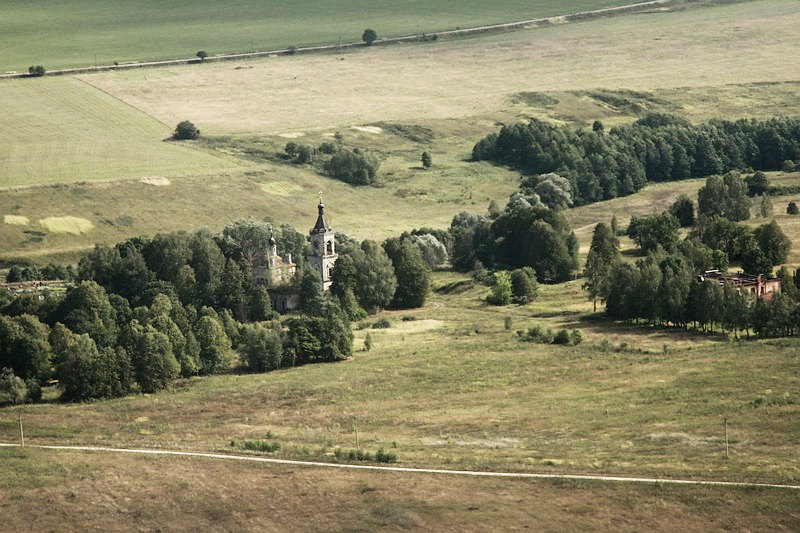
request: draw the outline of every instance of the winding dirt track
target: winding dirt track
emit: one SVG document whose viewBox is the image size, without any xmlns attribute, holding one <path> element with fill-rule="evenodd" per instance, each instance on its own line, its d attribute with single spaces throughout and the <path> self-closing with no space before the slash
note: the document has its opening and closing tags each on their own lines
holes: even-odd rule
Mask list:
<svg viewBox="0 0 800 533">
<path fill-rule="evenodd" d="M 268 458 L 262 457 L 150 449 L 130 449 L 88 446 L 29 445 L 25 447 L 41 449 L 96 452 L 154 455 L 168 455 L 196 457 L 300 466 L 410 473 L 455 475 L 464 476 L 528 479 L 576 480 L 589 481 L 656 484 L 695 485 L 748 488 L 768 488 L 794 490 L 800 490 L 800 485 L 747 482 L 737 482 L 713 480 L 693 480 L 662 478 L 650 478 L 595 475 L 526 473 L 522 472 L 499 472 L 456 470 L 368 465 L 345 464 Z M 22 447 L 18 443 L 0 443 L 0 447 Z"/>
</svg>

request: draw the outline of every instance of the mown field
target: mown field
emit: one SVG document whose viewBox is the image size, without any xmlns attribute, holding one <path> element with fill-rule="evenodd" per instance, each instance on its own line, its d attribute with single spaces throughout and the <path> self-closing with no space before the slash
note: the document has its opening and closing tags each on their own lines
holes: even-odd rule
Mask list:
<svg viewBox="0 0 800 533">
<path fill-rule="evenodd" d="M 0 23 L 0 46 L 6 52 L 0 63 L 0 71 L 26 71 L 30 64 L 44 64 L 48 69 L 120 62 L 192 57 L 198 49 L 217 53 L 280 49 L 291 45 L 300 46 L 359 41 L 364 28 L 373 27 L 382 37 L 387 37 L 536 18 L 635 3 L 631 0 L 574 0 L 566 3 L 553 0 L 501 0 L 490 4 L 475 0 L 426 2 L 418 0 L 378 3 L 365 0 L 329 0 L 323 4 L 306 0 L 239 0 L 222 4 L 209 0 L 187 2 L 145 0 L 134 4 L 121 0 L 108 0 L 100 6 L 89 0 L 71 0 L 67 2 L 52 0 L 7 0 L 3 6 L 4 17 Z"/>
<path fill-rule="evenodd" d="M 87 404 L 43 404 L 0 410 L 0 440 L 7 442 L 17 439 L 19 415 L 23 418 L 27 442 L 108 445 L 248 453 L 230 441 L 263 440 L 281 444 L 272 457 L 333 461 L 336 448 L 355 449 L 357 423 L 361 448 L 374 453 L 380 446 L 396 453 L 401 465 L 564 473 L 602 473 L 797 483 L 800 478 L 800 418 L 798 340 L 727 342 L 717 337 L 654 328 L 614 326 L 594 315 L 579 282 L 543 287 L 539 299 L 525 307 L 495 308 L 482 302 L 488 290 L 458 275 L 443 273 L 436 275 L 437 291 L 423 310 L 386 313 L 390 329 L 357 329 L 354 359 L 342 363 L 308 366 L 260 375 L 230 374 L 181 381 L 171 391 Z M 798 527 L 797 494 L 748 490 L 746 498 L 736 497 L 740 491 L 643 488 L 588 484 L 567 507 L 552 510 L 561 520 L 583 507 L 582 491 L 596 492 L 639 527 L 648 520 L 665 529 L 662 519 L 635 517 L 629 513 L 638 505 L 660 505 L 686 513 L 687 521 L 700 525 L 724 516 L 743 521 L 741 528 L 756 527 L 746 516 L 770 515 L 767 523 Z M 162 489 L 184 482 L 174 497 L 187 506 L 198 506 L 208 477 L 228 471 L 255 471 L 279 480 L 284 469 L 208 465 L 188 462 L 73 455 L 33 451 L 34 465 L 4 468 L 28 468 L 35 474 L 5 477 L 6 491 L 24 495 L 23 487 L 50 486 L 43 493 L 72 509 L 90 495 L 62 501 L 64 493 L 80 491 L 81 482 L 59 479 L 59 464 L 81 478 L 111 483 L 113 495 L 125 492 L 124 485 L 146 486 L 142 479 L 123 481 L 125 471 L 142 463 L 147 471 L 165 463 L 182 470 L 194 464 L 204 473 L 197 485 L 172 474 L 151 483 Z M 437 501 L 456 504 L 455 492 L 477 490 L 477 502 L 489 487 L 498 487 L 498 496 L 476 506 L 483 512 L 515 503 L 520 507 L 500 521 L 507 524 L 534 523 L 539 511 L 529 508 L 530 495 L 549 491 L 546 484 L 464 481 L 426 478 L 415 481 L 427 488 L 450 486 Z M 403 495 L 395 487 L 405 477 L 304 472 L 291 468 L 293 489 L 279 497 L 305 506 L 305 477 L 328 478 L 335 487 L 346 479 L 376 488 L 392 508 L 404 510 L 403 502 L 424 500 L 419 491 Z M 580 328 L 588 338 L 577 347 L 541 345 L 520 340 L 515 331 L 533 326 Z M 235 523 L 255 500 L 250 496 L 236 504 L 221 497 L 214 503 L 226 524 Z M 104 503 L 144 514 L 150 504 L 156 512 L 168 514 L 163 502 L 147 504 L 136 496 L 126 505 L 113 496 Z M 589 506 L 574 519 L 600 524 L 610 516 Z M 431 501 L 420 509 L 423 516 L 450 516 Z M 723 417 L 729 418 L 731 458 L 725 459 Z M 360 351 L 366 331 L 371 331 L 375 345 L 370 352 Z M 13 517 L 33 508 L 12 502 Z M 113 464 L 115 482 L 99 465 Z M 504 317 L 513 317 L 511 330 L 504 329 Z"/>
</svg>

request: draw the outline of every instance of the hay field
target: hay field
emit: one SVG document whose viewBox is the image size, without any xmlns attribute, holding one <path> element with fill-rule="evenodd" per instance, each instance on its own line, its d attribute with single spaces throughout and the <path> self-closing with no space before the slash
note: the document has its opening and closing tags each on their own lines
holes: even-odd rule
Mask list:
<svg viewBox="0 0 800 533">
<path fill-rule="evenodd" d="M 4 111 L 0 114 L 0 128 L 3 138 L 0 148 L 0 187 L 82 181 L 111 180 L 156 174 L 177 175 L 198 170 L 214 171 L 235 166 L 234 162 L 202 152 L 188 145 L 163 141 L 171 135 L 174 125 L 168 126 L 109 95 L 75 78 L 60 77 L 31 80 L 4 80 L 0 85 L 0 103 Z"/>
<path fill-rule="evenodd" d="M 382 120 L 416 123 L 422 120 L 504 115 L 508 96 L 521 91 L 557 91 L 601 88 L 650 90 L 667 88 L 717 86 L 736 83 L 800 80 L 800 32 L 795 31 L 800 17 L 800 4 L 789 0 L 759 0 L 755 1 L 626 16 L 533 29 L 501 35 L 423 45 L 409 45 L 353 51 L 340 56 L 334 54 L 297 57 L 285 57 L 247 62 L 208 64 L 196 67 L 103 73 L 81 76 L 88 82 L 169 124 L 188 117 L 209 133 L 240 132 L 282 133 L 363 125 Z"/>
<path fill-rule="evenodd" d="M 371 26 L 383 37 L 387 37 L 543 17 L 635 3 L 635 0 L 575 0 L 568 2 L 553 0 L 501 0 L 489 3 L 476 0 L 456 0 L 385 2 L 362 0 L 328 0 L 323 4 L 308 0 L 239 0 L 222 4 L 211 0 L 196 0 L 192 2 L 144 0 L 133 3 L 123 0 L 106 0 L 100 5 L 90 0 L 52 1 L 4 0 L 3 18 L 0 22 L 0 46 L 5 52 L 0 62 L 0 72 L 10 70 L 25 72 L 30 64 L 43 64 L 48 68 L 111 64 L 116 60 L 122 62 L 191 57 L 200 49 L 215 53 L 281 49 L 291 45 L 300 46 L 360 41 L 363 30 Z"/>
</svg>

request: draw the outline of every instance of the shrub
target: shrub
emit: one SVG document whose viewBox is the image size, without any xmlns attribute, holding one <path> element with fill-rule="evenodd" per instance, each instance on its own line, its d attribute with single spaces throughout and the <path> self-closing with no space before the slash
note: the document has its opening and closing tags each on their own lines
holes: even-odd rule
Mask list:
<svg viewBox="0 0 800 533">
<path fill-rule="evenodd" d="M 271 453 L 280 450 L 281 445 L 277 442 L 274 442 L 266 440 L 247 440 L 242 442 L 242 448 L 246 450 L 258 451 L 263 452 Z"/>
<path fill-rule="evenodd" d="M 537 296 L 539 288 L 535 272 L 531 267 L 524 267 L 511 272 L 512 298 L 515 303 L 522 305 L 527 304 Z"/>
<path fill-rule="evenodd" d="M 493 305 L 502 306 L 510 304 L 512 296 L 512 286 L 511 275 L 506 271 L 497 271 L 493 277 L 492 290 L 491 294 L 486 298 L 488 302 Z"/>
<path fill-rule="evenodd" d="M 25 381 L 15 375 L 12 369 L 8 368 L 4 368 L 0 377 L 0 403 L 10 403 L 15 405 L 24 403 L 28 397 L 28 390 Z"/>
<path fill-rule="evenodd" d="M 197 139 L 200 134 L 200 130 L 190 121 L 182 121 L 177 125 L 172 137 L 176 140 L 192 140 Z"/>
<path fill-rule="evenodd" d="M 374 30 L 370 29 L 365 29 L 362 35 L 362 40 L 369 46 L 371 46 L 377 38 L 377 34 Z"/>
<path fill-rule="evenodd" d="M 394 463 L 397 461 L 397 457 L 396 453 L 391 451 L 387 452 L 382 447 L 378 449 L 375 455 L 375 460 L 380 463 Z"/>
<path fill-rule="evenodd" d="M 45 67 L 41 65 L 39 65 L 33 66 L 33 65 L 29 67 L 28 72 L 29 72 L 29 76 L 36 77 L 40 77 L 44 75 L 46 71 Z"/>
<path fill-rule="evenodd" d="M 781 166 L 781 170 L 784 172 L 792 172 L 796 170 L 796 166 L 794 162 L 790 160 L 784 160 Z"/>
<path fill-rule="evenodd" d="M 788 206 L 787 207 L 787 214 L 793 215 L 797 215 L 800 211 L 796 202 L 789 202 Z"/>
<path fill-rule="evenodd" d="M 403 321 L 413 321 L 417 320 L 417 317 L 413 315 L 405 315 L 400 319 Z"/>
<path fill-rule="evenodd" d="M 421 162 L 424 168 L 427 169 L 431 167 L 432 165 L 432 158 L 430 154 L 426 151 L 422 153 L 421 158 Z"/>
<path fill-rule="evenodd" d="M 504 329 L 508 331 L 510 331 L 512 327 L 512 317 L 507 315 L 504 319 Z"/>
<path fill-rule="evenodd" d="M 584 335 L 581 330 L 575 329 L 570 332 L 570 338 L 573 345 L 577 345 L 582 343 L 585 338 Z"/>
<path fill-rule="evenodd" d="M 207 58 L 209 54 L 205 51 L 203 50 L 196 52 L 196 57 L 198 57 L 201 61 L 202 62 Z"/>
<path fill-rule="evenodd" d="M 566 345 L 570 344 L 571 340 L 570 332 L 565 329 L 560 329 L 556 334 L 553 340 L 553 343 L 556 344 Z"/>
<path fill-rule="evenodd" d="M 365 338 L 364 343 L 364 350 L 366 351 L 370 351 L 373 345 L 371 333 L 368 332 Z"/>
<path fill-rule="evenodd" d="M 319 145 L 318 150 L 320 153 L 327 154 L 333 154 L 337 152 L 339 148 L 335 142 L 329 141 L 325 141 Z"/>
<path fill-rule="evenodd" d="M 386 318 L 382 318 L 373 323 L 371 327 L 374 329 L 383 329 L 390 328 L 391 326 L 391 322 Z"/>
</svg>

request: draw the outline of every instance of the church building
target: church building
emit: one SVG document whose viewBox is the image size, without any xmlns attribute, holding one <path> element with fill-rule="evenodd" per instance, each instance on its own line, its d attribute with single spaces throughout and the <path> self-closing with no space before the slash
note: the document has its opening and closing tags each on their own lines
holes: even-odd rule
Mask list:
<svg viewBox="0 0 800 533">
<path fill-rule="evenodd" d="M 252 272 L 254 284 L 268 284 L 273 308 L 277 311 L 283 313 L 299 309 L 302 304 L 297 285 L 297 268 L 290 255 L 285 258 L 278 255 L 276 239 L 270 238 L 266 264 L 262 266 L 253 267 Z M 335 233 L 324 214 L 325 207 L 321 201 L 318 206 L 318 217 L 309 237 L 311 252 L 307 258 L 308 264 L 319 273 L 322 280 L 322 291 L 329 291 L 332 281 L 332 272 L 338 256 L 336 252 Z"/>
</svg>

